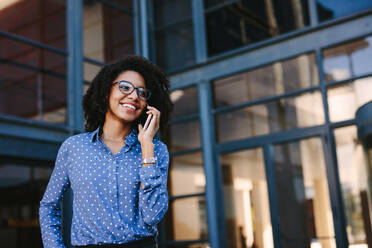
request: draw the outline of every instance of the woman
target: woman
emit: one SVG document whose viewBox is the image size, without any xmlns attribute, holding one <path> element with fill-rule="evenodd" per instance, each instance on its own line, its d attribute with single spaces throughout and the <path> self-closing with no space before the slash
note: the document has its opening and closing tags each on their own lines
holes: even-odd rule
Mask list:
<svg viewBox="0 0 372 248">
<path fill-rule="evenodd" d="M 169 82 L 166 76 L 159 68 L 140 56 L 130 56 L 119 62 L 105 66 L 94 79 L 83 99 L 83 106 L 86 122 L 86 133 L 76 135 L 68 138 L 60 147 L 53 172 L 40 205 L 40 223 L 44 247 L 49 248 L 65 247 L 61 233 L 61 211 L 60 204 L 63 192 L 70 186 L 73 192 L 73 215 L 71 231 L 71 244 L 77 247 L 156 247 L 157 224 L 163 217 L 168 207 L 168 196 L 166 187 L 169 157 L 166 145 L 154 137 L 160 127 L 164 131 L 172 106 L 168 93 Z M 153 116 L 146 128 L 143 125 L 149 115 Z"/>
</svg>

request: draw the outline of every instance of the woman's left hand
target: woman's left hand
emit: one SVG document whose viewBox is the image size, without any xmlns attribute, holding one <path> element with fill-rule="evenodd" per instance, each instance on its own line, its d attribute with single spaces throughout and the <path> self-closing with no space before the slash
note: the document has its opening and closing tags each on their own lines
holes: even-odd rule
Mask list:
<svg viewBox="0 0 372 248">
<path fill-rule="evenodd" d="M 148 128 L 143 128 L 142 124 L 139 124 L 138 127 L 139 132 L 138 137 L 139 142 L 141 143 L 150 142 L 152 143 L 152 141 L 156 133 L 159 129 L 160 123 L 160 111 L 155 108 L 156 107 L 147 106 L 148 112 L 147 110 L 146 114 L 152 114 L 152 118 L 150 122 L 147 127 Z"/>
</svg>

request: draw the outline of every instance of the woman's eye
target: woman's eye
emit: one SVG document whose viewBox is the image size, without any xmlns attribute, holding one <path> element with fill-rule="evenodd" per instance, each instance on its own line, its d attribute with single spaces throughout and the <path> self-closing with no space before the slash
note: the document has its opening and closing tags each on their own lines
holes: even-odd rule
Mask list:
<svg viewBox="0 0 372 248">
<path fill-rule="evenodd" d="M 145 90 L 140 90 L 139 93 L 141 96 L 146 97 L 147 93 Z"/>
<path fill-rule="evenodd" d="M 123 90 L 127 91 L 130 90 L 130 86 L 126 85 L 122 85 L 120 86 Z"/>
</svg>

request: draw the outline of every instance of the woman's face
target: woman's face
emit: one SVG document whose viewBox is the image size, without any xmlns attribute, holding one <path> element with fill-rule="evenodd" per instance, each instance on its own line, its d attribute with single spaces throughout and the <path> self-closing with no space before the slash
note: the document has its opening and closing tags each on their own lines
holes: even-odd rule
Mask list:
<svg viewBox="0 0 372 248">
<path fill-rule="evenodd" d="M 138 95 L 136 90 L 129 94 L 123 94 L 119 89 L 119 84 L 114 84 L 110 90 L 109 103 L 109 107 L 106 115 L 106 119 L 109 118 L 119 119 L 120 121 L 127 122 L 132 122 L 139 118 L 144 110 L 146 106 L 146 101 L 140 99 Z M 113 83 L 120 81 L 125 81 L 130 82 L 133 86 L 137 88 L 142 87 L 146 87 L 144 79 L 140 74 L 134 71 L 123 71 L 125 72 L 120 73 Z"/>
</svg>

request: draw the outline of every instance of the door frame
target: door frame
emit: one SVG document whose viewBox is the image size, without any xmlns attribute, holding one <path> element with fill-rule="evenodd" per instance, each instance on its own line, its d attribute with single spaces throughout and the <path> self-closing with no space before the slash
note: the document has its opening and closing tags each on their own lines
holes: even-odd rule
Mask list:
<svg viewBox="0 0 372 248">
<path fill-rule="evenodd" d="M 235 141 L 218 144 L 215 145 L 216 152 L 217 168 L 221 171 L 221 166 L 220 155 L 259 147 L 263 149 L 265 168 L 269 199 L 271 223 L 272 223 L 273 239 L 275 248 L 281 248 L 280 220 L 275 180 L 274 161 L 274 151 L 273 146 L 277 144 L 294 142 L 300 140 L 316 137 L 321 138 L 326 169 L 331 209 L 332 209 L 336 246 L 339 248 L 348 248 L 348 242 L 346 228 L 346 220 L 337 163 L 336 154 L 335 142 L 333 130 L 328 125 L 320 125 L 311 127 L 279 132 Z M 217 192 L 222 196 L 224 192 Z"/>
</svg>

